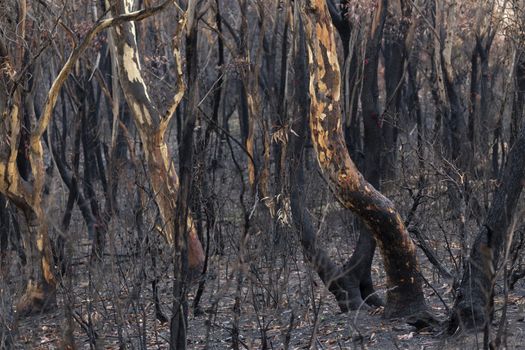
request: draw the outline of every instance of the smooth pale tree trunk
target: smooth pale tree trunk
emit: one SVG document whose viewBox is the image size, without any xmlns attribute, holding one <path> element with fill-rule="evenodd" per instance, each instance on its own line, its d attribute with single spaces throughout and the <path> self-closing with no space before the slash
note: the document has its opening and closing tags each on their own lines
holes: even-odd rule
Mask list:
<svg viewBox="0 0 525 350">
<path fill-rule="evenodd" d="M 114 32 L 117 49 L 117 56 L 119 67 L 119 78 L 125 99 L 128 104 L 141 140 L 144 151 L 152 188 L 155 194 L 154 199 L 158 207 L 163 224 L 160 230 L 164 237 L 173 244 L 175 239 L 176 225 L 187 225 L 188 241 L 188 260 L 190 272 L 194 274 L 200 272 L 204 259 L 204 251 L 197 235 L 196 229 L 191 215 L 188 215 L 187 222 L 183 223 L 176 222 L 175 218 L 177 197 L 179 189 L 179 179 L 169 152 L 167 143 L 165 139 L 165 133 L 172 117 L 183 96 L 185 88 L 182 76 L 181 57 L 177 47 L 174 51 L 177 69 L 178 90 L 166 112 L 162 115 L 152 104 L 147 87 L 141 74 L 140 53 L 138 49 L 134 22 L 122 23 Z M 122 1 L 118 1 L 116 7 L 117 13 L 129 13 L 130 9 Z M 184 20 L 179 25 L 179 40 L 185 26 Z"/>
<path fill-rule="evenodd" d="M 190 212 L 188 202 L 190 194 L 193 151 L 193 130 L 195 126 L 198 94 L 197 75 L 197 1 L 190 1 L 187 6 L 188 10 L 179 21 L 174 40 L 174 54 L 178 89 L 166 113 L 162 114 L 155 108 L 149 96 L 148 89 L 141 74 L 140 56 L 134 23 L 126 23 L 115 29 L 115 39 L 117 46 L 117 58 L 119 65 L 119 78 L 126 101 L 130 108 L 142 143 L 151 183 L 163 225 L 162 233 L 174 247 L 174 268 L 173 311 L 170 328 L 170 349 L 185 349 L 187 345 L 187 286 L 191 276 L 201 272 L 204 261 L 204 252 L 198 237 L 196 227 Z M 181 152 L 180 156 L 183 175 L 183 185 L 181 189 L 174 164 L 169 154 L 165 133 L 185 91 L 179 46 L 186 31 L 188 35 L 187 44 L 189 78 L 192 84 L 189 95 L 188 112 L 185 118 L 180 145 Z M 119 1 L 116 7 L 117 13 L 128 13 L 130 2 Z"/>
<path fill-rule="evenodd" d="M 416 254 L 416 249 L 409 236 L 403 221 L 392 202 L 368 183 L 357 169 L 350 157 L 346 147 L 342 130 L 342 123 L 340 94 L 341 78 L 333 29 L 325 1 L 321 0 L 306 1 L 304 12 L 310 80 L 309 89 L 311 99 L 309 120 L 312 140 L 319 164 L 330 185 L 342 203 L 362 219 L 372 232 L 382 252 L 387 278 L 387 299 L 385 310 L 385 317 L 394 317 L 419 313 L 426 310 L 420 274 Z"/>
</svg>

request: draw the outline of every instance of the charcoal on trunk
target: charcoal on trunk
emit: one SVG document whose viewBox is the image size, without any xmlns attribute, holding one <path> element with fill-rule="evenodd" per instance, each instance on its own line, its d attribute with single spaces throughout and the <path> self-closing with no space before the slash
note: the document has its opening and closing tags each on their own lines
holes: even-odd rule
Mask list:
<svg viewBox="0 0 525 350">
<path fill-rule="evenodd" d="M 362 248 L 369 244 L 375 244 L 370 235 L 361 235 L 358 247 L 349 262 L 342 268 L 337 266 L 317 242 L 316 232 L 305 204 L 303 159 L 305 146 L 308 138 L 308 98 L 307 94 L 308 86 L 308 76 L 304 38 L 304 30 L 298 20 L 296 26 L 298 35 L 295 39 L 294 67 L 297 77 L 293 88 L 294 98 L 294 118 L 292 128 L 298 137 L 292 137 L 288 150 L 290 185 L 290 201 L 294 225 L 299 232 L 301 245 L 306 259 L 310 263 L 326 286 L 335 297 L 341 310 L 345 312 L 351 309 L 357 309 L 365 306 L 365 300 L 368 304 L 378 306 L 382 304 L 381 299 L 374 294 L 370 274 L 370 266 L 373 255 L 373 247 L 369 246 L 367 250 Z M 364 237 L 368 242 L 362 242 Z"/>
<path fill-rule="evenodd" d="M 333 30 L 325 2 L 320 0 L 309 0 L 305 8 L 305 22 L 310 79 L 309 90 L 311 98 L 310 109 L 310 123 L 311 135 L 319 164 L 335 193 L 343 204 L 363 220 L 372 232 L 381 250 L 387 275 L 387 302 L 385 308 L 385 317 L 393 317 L 418 313 L 426 310 L 425 303 L 415 247 L 410 238 L 403 221 L 391 201 L 384 196 L 365 180 L 351 159 L 346 148 L 341 125 L 340 92 L 340 72 Z"/>
<path fill-rule="evenodd" d="M 519 198 L 522 191 L 525 179 L 525 169 L 523 165 L 525 161 L 525 126 L 521 130 L 510 151 L 507 163 L 484 223 L 480 227 L 475 241 L 471 249 L 469 260 L 462 279 L 449 324 L 449 332 L 454 333 L 458 328 L 482 330 L 485 325 L 490 321 L 493 315 L 493 289 L 495 274 L 503 244 L 507 241 Z"/>
</svg>

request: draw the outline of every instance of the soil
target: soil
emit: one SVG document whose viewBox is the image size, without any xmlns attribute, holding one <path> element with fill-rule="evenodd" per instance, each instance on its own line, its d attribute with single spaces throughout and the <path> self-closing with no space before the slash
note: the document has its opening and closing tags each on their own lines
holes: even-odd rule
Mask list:
<svg viewBox="0 0 525 350">
<path fill-rule="evenodd" d="M 240 300 L 239 338 L 241 349 L 484 349 L 484 333 L 448 336 L 442 327 L 417 329 L 403 320 L 384 320 L 381 309 L 352 311 L 344 314 L 340 313 L 336 301 L 304 261 L 299 242 L 285 210 L 277 212 L 273 221 L 262 203 L 257 206 L 245 246 L 245 264 L 239 268 L 238 240 L 243 224 L 239 201 L 235 199 L 216 200 L 217 220 L 211 231 L 210 259 L 204 291 L 197 314 L 191 306 L 197 289 L 196 283 L 188 288 L 190 311 L 188 327 L 188 349 L 231 349 L 235 315 L 234 310 L 235 296 Z M 145 214 L 144 225 L 148 240 L 137 235 L 134 213 L 134 187 L 123 188 L 119 218 L 110 223 L 103 264 L 90 266 L 91 243 L 84 235 L 80 214 L 75 210 L 70 231 L 73 245 L 72 264 L 74 274 L 63 279 L 58 292 L 57 310 L 16 320 L 11 307 L 23 289 L 24 281 L 21 264 L 14 251 L 7 259 L 11 268 L 0 281 L 0 319 L 13 337 L 13 343 L 8 349 L 62 349 L 64 336 L 67 329 L 66 306 L 70 305 L 73 311 L 73 335 L 78 349 L 107 349 L 167 349 L 170 335 L 169 324 L 156 321 L 151 281 L 158 277 L 162 312 L 169 318 L 172 313 L 172 251 L 155 231 L 156 219 Z M 338 263 L 343 263 L 351 254 L 357 238 L 353 216 L 336 203 L 327 187 L 306 188 L 307 193 L 316 193 L 309 200 L 308 206 L 318 225 L 318 240 Z M 501 274 L 496 286 L 495 317 L 490 332 L 490 342 L 499 336 L 502 349 L 525 349 L 525 283 L 520 280 L 505 299 Z M 443 203 L 429 202 L 422 203 L 412 225 L 417 225 L 425 235 L 427 243 L 447 269 L 459 275 L 457 257 L 461 250 L 454 228 L 454 219 L 447 216 Z M 441 278 L 427 258 L 418 250 L 421 271 L 428 282 L 424 287 L 429 310 L 441 320 L 445 320 L 454 300 L 453 281 Z M 373 279 L 379 295 L 384 296 L 385 278 L 380 255 L 376 253 L 372 271 Z M 236 176 L 231 174 L 220 178 L 218 186 L 224 193 L 212 194 L 218 198 L 235 197 L 227 190 L 235 187 Z M 411 206 L 410 198 L 389 194 L 402 211 Z M 475 232 L 476 223 L 471 219 L 468 232 Z M 506 307 L 506 317 L 501 327 L 501 317 Z M 151 255 L 156 257 L 156 269 L 152 265 Z M 239 295 L 237 289 L 240 275 L 242 279 Z M 148 214 L 155 210 L 143 210 Z"/>
<path fill-rule="evenodd" d="M 255 274 L 247 274 L 241 292 L 241 302 L 240 338 L 242 347 L 249 349 L 262 349 L 266 340 L 266 349 L 284 349 L 286 342 L 290 349 L 483 349 L 483 333 L 449 337 L 441 328 L 416 329 L 404 320 L 385 320 L 382 316 L 382 309 L 353 311 L 341 314 L 333 297 L 302 261 L 299 252 L 295 258 L 288 260 L 289 269 L 281 272 L 280 281 L 272 286 L 268 282 L 268 276 L 273 274 L 270 266 L 264 277 L 265 282 L 257 281 L 256 275 L 264 275 L 263 268 Z M 118 349 L 121 342 L 129 349 L 168 349 L 169 323 L 161 323 L 155 319 L 155 311 L 150 286 L 138 277 L 135 271 L 122 271 L 117 281 L 106 277 L 118 275 L 113 266 L 104 266 L 105 274 L 93 278 L 91 287 L 86 278 L 88 274 L 77 276 L 74 291 L 74 309 L 77 318 L 82 318 L 85 324 L 89 323 L 88 314 L 98 338 L 97 342 L 105 349 Z M 234 261 L 227 255 L 214 257 L 212 262 L 217 268 L 210 272 L 200 307 L 202 312 L 196 317 L 191 308 L 188 329 L 188 349 L 232 349 L 233 309 L 237 275 Z M 66 288 L 60 288 L 58 310 L 20 320 L 16 325 L 13 349 L 60 349 L 65 325 L 64 311 Z M 525 288 L 519 281 L 516 290 L 509 294 L 507 306 L 507 319 L 502 337 L 506 345 L 502 348 L 515 349 L 525 348 Z M 447 314 L 445 307 L 437 296 L 436 291 L 450 308 L 452 301 L 451 287 L 449 283 L 435 279 L 434 290 L 426 287 L 426 294 L 430 309 L 438 317 L 444 320 Z M 87 331 L 76 322 L 74 334 L 78 349 L 90 349 L 90 342 Z M 164 313 L 170 316 L 170 283 L 161 283 L 161 302 Z M 505 298 L 499 293 L 495 303 L 497 312 L 492 329 L 492 340 L 497 333 Z M 374 277 L 377 282 L 383 280 L 378 257 L 374 266 Z M 90 288 L 97 289 L 96 300 L 91 301 L 88 297 Z M 120 266 L 125 266 L 129 258 L 120 256 Z M 190 288 L 190 305 L 197 286 Z M 381 295 L 383 286 L 380 282 L 377 287 Z M 131 288 L 139 284 L 140 292 Z M 166 270 L 163 280 L 170 275 Z"/>
</svg>

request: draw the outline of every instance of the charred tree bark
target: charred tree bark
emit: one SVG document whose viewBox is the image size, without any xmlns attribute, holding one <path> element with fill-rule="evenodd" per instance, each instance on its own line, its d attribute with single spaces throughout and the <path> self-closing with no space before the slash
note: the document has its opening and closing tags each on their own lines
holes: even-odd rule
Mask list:
<svg viewBox="0 0 525 350">
<path fill-rule="evenodd" d="M 47 233 L 48 228 L 46 223 L 38 215 L 29 209 L 19 213 L 18 220 L 24 245 L 24 250 L 27 258 L 26 271 L 28 278 L 26 289 L 19 301 L 16 308 L 18 317 L 21 317 L 50 310 L 56 307 L 56 282 L 55 273 L 52 267 L 52 256 L 51 247 Z"/>
<path fill-rule="evenodd" d="M 180 163 L 181 183 L 177 198 L 176 217 L 177 222 L 187 222 L 190 214 L 190 210 L 193 170 L 193 148 L 194 130 L 196 123 L 198 111 L 197 107 L 199 98 L 198 69 L 198 18 L 199 4 L 190 2 L 188 5 L 189 27 L 187 28 L 186 47 L 187 77 L 190 84 L 188 94 L 188 103 L 186 107 L 185 116 L 182 132 L 182 138 L 180 144 Z M 186 350 L 187 344 L 188 312 L 187 290 L 189 285 L 188 270 L 188 229 L 196 230 L 194 226 L 182 225 L 177 225 L 175 232 L 174 282 L 173 287 L 173 313 L 170 326 L 170 349 Z"/>
<path fill-rule="evenodd" d="M 469 329 L 473 328 L 480 330 L 490 321 L 493 315 L 493 289 L 495 273 L 498 265 L 501 249 L 508 238 L 509 230 L 512 224 L 518 201 L 524 185 L 525 175 L 525 127 L 521 131 L 509 154 L 507 163 L 484 223 L 479 229 L 477 236 L 470 253 L 470 258 L 463 276 L 449 325 L 449 330 L 452 334 L 460 327 Z"/>
<path fill-rule="evenodd" d="M 340 72 L 333 30 L 325 2 L 320 0 L 306 1 L 305 17 L 310 79 L 309 89 L 311 98 L 310 109 L 310 126 L 312 139 L 319 164 L 329 181 L 330 185 L 342 203 L 362 219 L 372 232 L 381 250 L 387 275 L 387 303 L 385 309 L 385 317 L 393 317 L 418 313 L 426 309 L 416 254 L 415 247 L 410 238 L 402 220 L 391 201 L 385 197 L 363 178 L 352 161 L 346 148 L 342 131 L 340 101 Z"/>
<path fill-rule="evenodd" d="M 472 51 L 471 60 L 471 67 L 470 90 L 470 105 L 468 125 L 468 133 L 467 133 L 470 145 L 470 154 L 471 160 L 473 160 L 476 152 L 478 142 L 478 138 L 480 99 L 479 72 L 479 65 L 478 52 L 477 47 Z"/>
<path fill-rule="evenodd" d="M 380 114 L 378 99 L 379 95 L 378 86 L 378 76 L 379 54 L 380 44 L 382 39 L 383 29 L 387 13 L 387 0 L 379 1 L 370 26 L 366 43 L 364 63 L 363 84 L 361 95 L 361 101 L 363 117 L 364 131 L 364 148 L 365 160 L 364 173 L 366 180 L 379 190 L 381 179 L 381 153 L 383 145 L 382 128 L 382 122 Z"/>
<path fill-rule="evenodd" d="M 85 76 L 83 82 L 83 106 L 81 109 L 81 136 L 84 162 L 83 173 L 84 177 L 83 186 L 83 191 L 90 208 L 92 215 L 95 220 L 94 231 L 91 256 L 91 261 L 102 260 L 109 217 L 109 213 L 103 211 L 97 197 L 96 189 L 95 183 L 97 179 L 105 179 L 105 174 L 99 168 L 97 164 L 97 155 L 101 152 L 98 136 L 100 132 L 99 128 L 98 103 L 101 94 L 96 98 L 94 88 Z"/>
<path fill-rule="evenodd" d="M 383 136 L 383 122 L 380 115 L 379 104 L 378 78 L 379 52 L 383 35 L 383 30 L 387 14 L 388 0 L 379 1 L 372 19 L 367 36 L 363 66 L 363 79 L 361 95 L 361 102 L 364 131 L 363 150 L 364 156 L 364 178 L 376 189 L 381 190 L 381 176 L 382 172 L 381 155 L 385 140 Z M 371 275 L 371 266 L 376 246 L 376 243 L 368 226 L 361 224 L 360 235 L 354 252 L 344 269 L 359 279 L 363 299 L 369 297 L 379 305 L 383 304 L 374 293 Z"/>
<path fill-rule="evenodd" d="M 458 77 L 452 64 L 453 39 L 456 26 L 456 10 L 457 4 L 453 3 L 449 6 L 445 6 L 444 2 L 434 1 L 430 3 L 434 8 L 434 31 L 440 35 L 434 37 L 432 63 L 432 72 L 434 86 L 432 90 L 436 105 L 436 117 L 434 129 L 435 140 L 442 140 L 436 143 L 435 154 L 443 158 L 444 168 L 447 178 L 447 191 L 449 199 L 448 209 L 452 212 L 451 216 L 458 219 L 458 229 L 460 233 L 462 250 L 466 252 L 465 219 L 465 209 L 468 198 L 468 177 L 464 176 L 466 172 L 468 159 L 465 149 L 466 133 L 466 123 L 463 116 L 464 112 L 458 84 Z"/>
<path fill-rule="evenodd" d="M 408 109 L 413 116 L 412 118 L 416 120 L 417 128 L 417 149 L 418 165 L 421 178 L 424 176 L 423 174 L 425 166 L 424 161 L 424 144 L 425 128 L 422 110 L 421 109 L 421 105 L 418 93 L 419 89 L 417 81 L 417 60 L 413 60 L 409 62 L 407 70 L 408 72 L 407 95 L 408 100 L 407 105 Z"/>
<path fill-rule="evenodd" d="M 476 41 L 471 58 L 471 66 L 470 109 L 468 125 L 468 136 L 470 144 L 470 160 L 476 164 L 477 168 L 471 166 L 471 170 L 476 178 L 484 178 L 489 169 L 488 164 L 489 164 L 488 157 L 490 144 L 488 136 L 493 128 L 497 129 L 495 122 L 491 116 L 490 109 L 492 97 L 490 86 L 491 78 L 489 67 L 489 62 L 490 52 L 496 31 L 491 25 L 487 30 L 487 34 L 476 34 Z"/>
<path fill-rule="evenodd" d="M 361 129 L 360 116 L 358 115 L 359 95 L 361 88 L 361 81 L 360 74 L 362 68 L 359 63 L 360 59 L 360 50 L 355 44 L 361 34 L 357 28 L 352 28 L 350 20 L 347 18 L 348 14 L 348 3 L 344 2 L 338 5 L 335 0 L 328 0 L 327 4 L 333 25 L 337 30 L 342 42 L 344 58 L 343 87 L 344 93 L 343 113 L 344 117 L 344 132 L 346 144 L 352 158 L 362 157 L 361 135 Z M 360 167 L 361 161 L 356 163 Z"/>
<path fill-rule="evenodd" d="M 350 266 L 348 273 L 334 263 L 326 252 L 318 244 L 315 229 L 306 206 L 306 197 L 304 189 L 304 151 L 308 138 L 308 108 L 309 102 L 307 93 L 308 89 L 308 70 L 306 58 L 304 31 L 301 21 L 296 21 L 296 37 L 294 41 L 294 71 L 296 76 L 293 87 L 293 111 L 294 117 L 292 128 L 298 136 L 292 136 L 288 149 L 288 172 L 290 179 L 290 204 L 292 212 L 293 223 L 299 234 L 300 240 L 305 258 L 312 266 L 326 286 L 336 299 L 341 311 L 355 310 L 364 305 L 359 288 L 360 280 L 356 278 L 351 278 L 351 273 L 354 267 Z"/>
<path fill-rule="evenodd" d="M 513 103 L 513 112 L 511 121 L 510 136 L 510 143 L 513 144 L 519 132 L 519 128 L 522 123 L 525 107 L 525 52 L 517 52 L 518 57 L 516 66 L 515 79 L 515 90 L 516 88 L 515 97 Z"/>
<path fill-rule="evenodd" d="M 384 57 L 386 97 L 386 108 L 382 122 L 383 148 L 381 156 L 381 170 L 383 182 L 390 185 L 391 181 L 395 179 L 396 171 L 398 127 L 401 109 L 402 93 L 404 85 L 404 79 L 407 68 L 407 60 L 415 30 L 415 26 L 412 22 L 412 6 L 405 0 L 389 1 L 391 15 L 390 13 L 387 17 L 385 27 L 383 53 Z"/>
<path fill-rule="evenodd" d="M 11 229 L 10 228 L 10 215 L 8 210 L 7 203 L 4 196 L 0 194 L 0 276 L 4 277 L 4 272 L 7 271 L 5 265 L 8 248 Z"/>
<path fill-rule="evenodd" d="M 259 89 L 260 79 L 260 67 L 262 66 L 264 33 L 259 34 L 258 39 L 256 54 L 254 61 L 251 60 L 250 54 L 248 16 L 249 2 L 246 0 L 238 0 L 240 11 L 241 21 L 238 48 L 238 53 L 243 63 L 240 68 L 240 75 L 241 79 L 240 84 L 240 105 L 241 109 L 239 114 L 244 146 L 247 154 L 248 168 L 248 180 L 253 192 L 257 192 L 260 199 L 269 197 L 270 157 L 270 136 L 268 122 L 261 110 L 261 105 L 262 97 Z M 257 153 L 255 127 L 256 125 L 260 126 L 262 141 L 262 161 Z M 259 31 L 264 32 L 263 24 L 264 18 L 263 8 L 259 8 Z"/>
<path fill-rule="evenodd" d="M 363 106 L 363 117 L 365 134 L 364 143 L 364 167 L 365 177 L 376 188 L 380 187 L 381 140 L 381 126 L 379 116 L 377 75 L 378 55 L 386 13 L 386 1 L 383 1 L 377 8 L 372 22 L 365 52 L 365 57 L 363 67 L 363 86 L 361 96 L 361 102 Z M 357 113 L 359 84 L 358 85 L 358 51 L 355 47 L 350 51 L 352 38 L 352 29 L 349 21 L 346 17 L 348 4 L 344 3 L 339 11 L 333 0 L 327 2 L 328 8 L 333 24 L 342 40 L 345 57 L 345 65 L 349 65 L 344 73 L 345 83 L 344 90 L 347 116 L 344 125 L 344 131 L 346 146 L 351 155 L 358 156 L 359 142 L 361 137 L 360 126 Z M 374 239 L 367 228 L 361 225 L 360 234 L 353 254 L 343 268 L 344 278 L 352 283 L 341 283 L 354 289 L 351 293 L 353 300 L 352 305 L 360 305 L 365 299 L 368 304 L 376 306 L 383 305 L 382 301 L 374 292 L 371 275 L 371 266 L 376 246 Z M 370 123 L 373 119 L 376 123 Z"/>
</svg>

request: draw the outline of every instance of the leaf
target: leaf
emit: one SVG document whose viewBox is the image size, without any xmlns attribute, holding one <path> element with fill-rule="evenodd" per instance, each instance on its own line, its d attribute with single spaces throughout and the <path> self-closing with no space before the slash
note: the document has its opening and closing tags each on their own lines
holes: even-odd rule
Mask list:
<svg viewBox="0 0 525 350">
<path fill-rule="evenodd" d="M 397 336 L 398 339 L 401 340 L 409 340 L 413 338 L 414 334 L 414 332 L 410 332 L 410 333 L 402 335 Z"/>
</svg>

